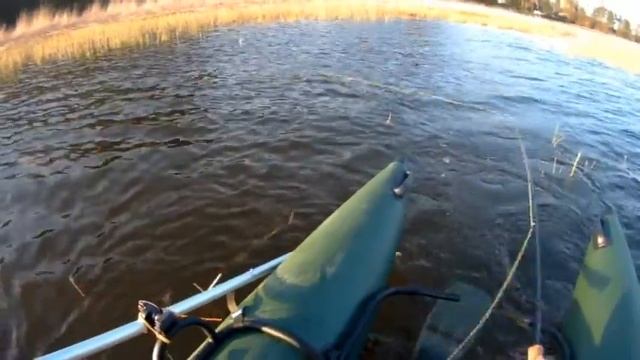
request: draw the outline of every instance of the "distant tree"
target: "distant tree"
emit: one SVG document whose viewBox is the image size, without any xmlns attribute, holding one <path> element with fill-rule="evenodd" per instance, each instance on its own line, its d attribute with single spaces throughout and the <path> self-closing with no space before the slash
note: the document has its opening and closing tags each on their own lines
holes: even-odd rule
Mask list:
<svg viewBox="0 0 640 360">
<path fill-rule="evenodd" d="M 542 12 L 548 14 L 553 12 L 553 7 L 550 1 L 551 0 L 540 0 L 540 8 Z"/>
<path fill-rule="evenodd" d="M 574 23 L 578 25 L 586 27 L 593 28 L 595 24 L 595 19 L 587 15 L 585 9 L 581 7 L 578 10 Z"/>
<path fill-rule="evenodd" d="M 564 7 L 560 10 L 563 12 L 567 15 L 568 20 L 573 23 L 575 23 L 578 17 L 579 9 L 578 3 L 574 0 L 566 0 L 564 4 Z"/>
<path fill-rule="evenodd" d="M 522 11 L 530 13 L 537 9 L 537 1 L 529 0 L 523 0 L 521 1 Z"/>
<path fill-rule="evenodd" d="M 522 0 L 510 0 L 509 3 L 510 7 L 514 8 L 518 10 L 524 10 L 525 4 L 526 3 Z"/>
<path fill-rule="evenodd" d="M 597 30 L 603 32 L 608 33 L 610 28 L 608 24 L 602 21 L 601 21 L 594 19 L 593 26 L 591 27 L 595 30 Z"/>
<path fill-rule="evenodd" d="M 602 6 L 594 8 L 594 9 L 592 13 L 592 17 L 596 18 L 600 18 L 605 16 L 607 12 L 607 9 Z"/>
<path fill-rule="evenodd" d="M 601 6 L 595 8 L 592 13 L 592 17 L 604 19 L 606 16 L 608 12 L 608 11 L 605 7 Z"/>
<path fill-rule="evenodd" d="M 611 27 L 613 27 L 615 23 L 615 16 L 613 12 L 609 11 L 607 15 L 607 24 Z"/>
<path fill-rule="evenodd" d="M 629 21 L 630 20 L 624 19 L 620 28 L 618 32 L 618 34 L 622 37 L 630 39 L 632 38 L 631 29 L 631 25 Z"/>
<path fill-rule="evenodd" d="M 588 17 L 584 8 L 580 7 L 579 8 L 577 12 L 577 19 L 583 19 Z"/>
</svg>

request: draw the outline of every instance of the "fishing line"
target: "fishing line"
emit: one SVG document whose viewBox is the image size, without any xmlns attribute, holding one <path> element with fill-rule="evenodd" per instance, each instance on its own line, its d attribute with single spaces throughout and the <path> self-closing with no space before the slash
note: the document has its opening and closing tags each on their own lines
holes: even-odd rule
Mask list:
<svg viewBox="0 0 640 360">
<path fill-rule="evenodd" d="M 463 352 L 484 325 L 504 296 L 506 290 L 513 278 L 523 258 L 532 236 L 535 240 L 536 254 L 536 275 L 537 279 L 536 288 L 536 296 L 535 333 L 534 337 L 537 344 L 540 344 L 542 315 L 541 312 L 541 272 L 540 253 L 539 238 L 535 218 L 537 215 L 537 208 L 534 202 L 534 188 L 525 147 L 518 131 L 518 138 L 526 174 L 527 180 L 527 187 L 529 207 L 529 228 L 514 262 L 493 301 L 474 328 L 467 336 L 454 350 L 446 359 L 450 360 L 459 358 Z"/>
</svg>

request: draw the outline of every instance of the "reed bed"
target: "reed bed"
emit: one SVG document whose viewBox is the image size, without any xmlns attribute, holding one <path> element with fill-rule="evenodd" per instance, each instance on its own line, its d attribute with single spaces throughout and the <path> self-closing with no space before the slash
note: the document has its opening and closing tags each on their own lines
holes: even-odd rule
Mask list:
<svg viewBox="0 0 640 360">
<path fill-rule="evenodd" d="M 569 40 L 567 50 L 575 55 L 594 57 L 636 73 L 640 73 L 640 46 L 610 36 L 584 30 L 577 27 L 526 16 L 503 10 L 489 8 L 473 4 L 418 0 L 184 0 L 151 0 L 141 3 L 131 0 L 114 1 L 107 7 L 95 6 L 80 15 L 74 12 L 59 14 L 44 10 L 20 19 L 15 29 L 0 31 L 0 78 L 13 77 L 27 64 L 33 63 L 37 64 L 64 59 L 89 58 L 102 55 L 115 49 L 143 47 L 201 33 L 213 27 L 247 23 L 289 22 L 303 20 L 331 21 L 336 20 L 369 21 L 396 19 L 431 19 L 490 26 L 550 37 L 561 37 Z"/>
</svg>

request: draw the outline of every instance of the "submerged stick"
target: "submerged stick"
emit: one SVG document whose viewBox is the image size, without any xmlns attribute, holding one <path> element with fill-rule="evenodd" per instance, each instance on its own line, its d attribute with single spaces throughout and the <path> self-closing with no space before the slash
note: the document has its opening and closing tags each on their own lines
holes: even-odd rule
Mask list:
<svg viewBox="0 0 640 360">
<path fill-rule="evenodd" d="M 295 210 L 291 209 L 288 219 L 287 224 L 283 226 L 279 226 L 275 228 L 268 234 L 263 237 L 263 240 L 268 240 L 270 239 L 277 234 L 284 228 L 289 225 L 294 221 L 295 215 Z"/>
<path fill-rule="evenodd" d="M 198 317 L 201 319 L 206 321 L 215 322 L 222 322 L 223 320 L 222 318 L 216 317 Z M 209 286 L 207 289 L 207 291 L 212 289 L 219 281 L 223 273 L 219 273 Z M 194 281 L 193 286 L 196 287 L 202 294 L 206 291 L 196 283 Z M 183 316 L 185 315 L 180 315 Z"/>
<path fill-rule="evenodd" d="M 268 240 L 277 234 L 281 229 L 281 227 L 276 227 L 275 229 L 270 232 L 270 233 L 263 237 L 263 240 Z"/>
<path fill-rule="evenodd" d="M 222 322 L 223 320 L 223 318 L 217 317 L 198 317 L 201 319 L 205 321 L 216 322 Z"/>
<path fill-rule="evenodd" d="M 575 161 L 574 161 L 572 169 L 570 175 L 570 177 L 572 177 L 574 176 L 579 162 L 582 154 L 579 152 L 576 157 Z"/>
<path fill-rule="evenodd" d="M 68 276 L 68 279 L 72 285 L 82 297 L 86 297 L 85 293 L 82 290 L 78 285 L 75 280 L 75 276 L 79 273 L 83 266 L 84 265 L 79 265 L 74 268 L 74 269 L 72 273 Z"/>
<path fill-rule="evenodd" d="M 295 210 L 292 209 L 290 213 L 288 221 L 288 225 L 289 225 L 293 222 L 295 215 Z"/>
<path fill-rule="evenodd" d="M 552 174 L 555 175 L 556 166 L 557 162 L 557 157 L 556 159 L 555 155 L 553 161 Z"/>
<path fill-rule="evenodd" d="M 389 113 L 388 117 L 385 123 L 387 124 L 385 125 L 393 125 L 391 121 L 392 117 L 392 115 L 393 114 Z"/>
<path fill-rule="evenodd" d="M 222 275 L 222 273 L 219 273 L 209 286 L 207 289 L 208 290 L 209 290 L 215 286 L 219 281 Z M 192 285 L 197 288 L 200 292 L 204 292 L 205 290 L 200 286 L 197 283 L 193 282 Z"/>
<path fill-rule="evenodd" d="M 70 282 L 72 285 L 83 298 L 87 296 L 85 294 L 82 290 L 77 284 L 72 274 L 68 278 Z"/>
</svg>

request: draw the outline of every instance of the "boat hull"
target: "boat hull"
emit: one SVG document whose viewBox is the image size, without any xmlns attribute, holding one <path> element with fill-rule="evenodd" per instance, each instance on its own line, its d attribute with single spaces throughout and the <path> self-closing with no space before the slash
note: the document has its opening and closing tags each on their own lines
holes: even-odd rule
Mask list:
<svg viewBox="0 0 640 360">
<path fill-rule="evenodd" d="M 588 245 L 583 265 L 575 286 L 572 304 L 564 320 L 562 331 L 571 351 L 572 358 L 581 360 L 600 359 L 640 359 L 640 287 L 624 232 L 615 214 L 604 216 L 601 222 L 602 231 L 598 231 Z"/>
<path fill-rule="evenodd" d="M 350 326 L 365 299 L 386 286 L 402 231 L 405 208 L 405 200 L 400 187 L 408 175 L 403 164 L 396 162 L 389 165 L 358 191 L 329 217 L 295 249 L 285 261 L 256 288 L 239 306 L 247 319 L 257 319 L 285 332 L 296 335 L 318 351 L 323 351 L 335 345 L 343 335 L 348 334 Z M 217 359 L 281 359 L 302 358 L 302 352 L 273 337 L 258 332 L 238 335 L 219 347 L 212 356 Z M 232 320 L 227 318 L 219 329 L 228 325 Z M 350 357 L 355 357 L 360 349 L 354 349 Z"/>
</svg>

